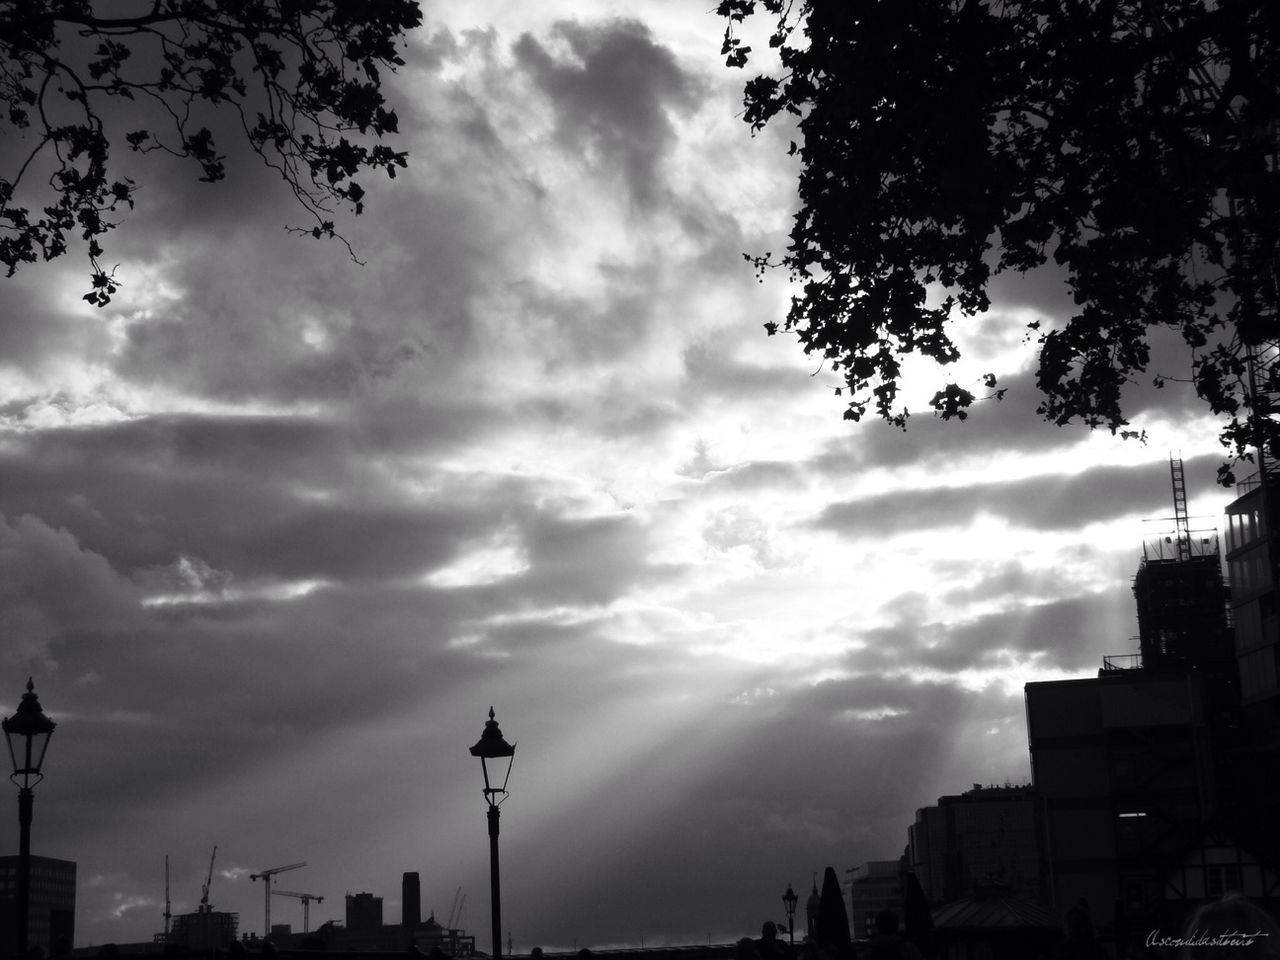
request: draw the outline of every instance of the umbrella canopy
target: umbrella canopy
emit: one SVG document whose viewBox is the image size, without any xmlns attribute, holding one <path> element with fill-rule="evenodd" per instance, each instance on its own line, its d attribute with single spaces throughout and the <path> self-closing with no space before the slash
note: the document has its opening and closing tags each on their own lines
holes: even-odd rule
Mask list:
<svg viewBox="0 0 1280 960">
<path fill-rule="evenodd" d="M 914 944 L 924 957 L 929 958 L 935 956 L 935 942 L 934 927 L 930 908 L 917 875 L 909 870 L 906 875 L 903 897 L 903 937 Z"/>
<path fill-rule="evenodd" d="M 833 867 L 826 867 L 817 915 L 816 930 L 816 940 L 819 946 L 830 950 L 834 957 L 842 957 L 850 955 L 852 949 L 848 915 L 837 875 Z"/>
</svg>

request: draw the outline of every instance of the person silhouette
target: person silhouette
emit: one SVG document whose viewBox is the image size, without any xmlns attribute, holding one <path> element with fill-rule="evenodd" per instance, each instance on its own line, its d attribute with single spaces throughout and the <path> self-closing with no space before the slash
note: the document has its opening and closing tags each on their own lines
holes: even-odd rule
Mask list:
<svg viewBox="0 0 1280 960">
<path fill-rule="evenodd" d="M 753 943 L 761 960 L 786 960 L 787 952 L 784 946 L 778 939 L 778 932 L 777 925 L 772 921 L 765 921 L 762 926 L 761 938 Z"/>
</svg>

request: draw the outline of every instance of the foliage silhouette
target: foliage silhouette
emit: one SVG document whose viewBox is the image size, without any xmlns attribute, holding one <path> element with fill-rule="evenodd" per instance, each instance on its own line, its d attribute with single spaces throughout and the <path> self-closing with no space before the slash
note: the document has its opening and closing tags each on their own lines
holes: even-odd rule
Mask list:
<svg viewBox="0 0 1280 960">
<path fill-rule="evenodd" d="M 1280 212 L 1276 146 L 1280 101 L 1280 7 L 1270 0 L 871 0 L 851 6 L 814 0 L 722 0 L 717 12 L 727 20 L 723 50 L 728 66 L 745 67 L 752 52 L 741 33 L 759 15 L 782 64 L 779 76 L 758 75 L 744 85 L 745 120 L 757 131 L 783 112 L 799 118 L 799 206 L 785 256 L 747 256 L 759 270 L 783 266 L 800 286 L 782 326 L 841 373 L 849 396 L 845 418 L 859 420 L 871 405 L 882 418 L 903 427 L 909 412 L 897 402 L 902 359 L 913 353 L 947 364 L 960 357 L 947 323 L 988 309 L 988 282 L 1000 270 L 1026 272 L 1052 261 L 1063 270 L 1079 312 L 1048 330 L 1029 324 L 1039 348 L 1039 414 L 1058 425 L 1076 421 L 1130 435 L 1121 390 L 1147 369 L 1153 328 L 1175 329 L 1185 345 L 1186 376 L 1156 375 L 1155 383 L 1188 378 L 1210 410 L 1228 420 L 1219 437 L 1235 458 L 1253 459 L 1249 448 L 1280 442 L 1280 428 L 1261 396 L 1280 384 L 1249 385 L 1250 357 L 1266 362 L 1277 333 L 1276 259 Z M 948 382 L 931 399 L 936 415 L 963 420 L 978 395 L 970 387 Z M 989 374 L 972 387 L 997 399 L 1003 392 Z M 1226 463 L 1219 480 L 1234 479 Z"/>
<path fill-rule="evenodd" d="M 234 115 L 249 146 L 279 173 L 314 224 L 290 230 L 316 237 L 339 237 L 331 214 L 335 203 L 362 213 L 364 190 L 355 178 L 364 170 L 383 170 L 393 178 L 407 155 L 368 140 L 397 132 L 397 117 L 382 98 L 382 71 L 402 65 L 397 42 L 422 19 L 417 0 L 382 0 L 370 4 L 339 0 L 144 0 L 131 4 L 95 4 L 88 0 L 0 0 L 0 94 L 5 108 L 0 131 L 18 150 L 7 157 L 12 168 L 0 171 L 0 259 L 11 277 L 20 265 L 60 257 L 76 233 L 88 244 L 92 289 L 83 299 L 103 307 L 117 290 L 118 281 L 103 269 L 101 236 L 115 226 L 114 215 L 134 205 L 135 182 L 112 172 L 111 148 L 121 137 L 133 152 L 164 151 L 197 163 L 202 181 L 223 180 L 226 161 L 203 115 L 210 112 Z M 154 106 L 163 125 L 122 131 L 113 115 L 129 104 Z"/>
</svg>

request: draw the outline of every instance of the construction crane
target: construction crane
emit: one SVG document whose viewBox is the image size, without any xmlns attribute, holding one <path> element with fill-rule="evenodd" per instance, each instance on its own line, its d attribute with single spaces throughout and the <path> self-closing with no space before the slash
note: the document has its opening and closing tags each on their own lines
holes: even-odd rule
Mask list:
<svg viewBox="0 0 1280 960">
<path fill-rule="evenodd" d="M 1178 560 L 1184 562 L 1191 560 L 1191 542 L 1182 459 L 1171 454 L 1170 459 L 1171 481 L 1173 493 Z"/>
<path fill-rule="evenodd" d="M 323 900 L 323 896 L 306 893 L 300 893 L 276 889 L 272 889 L 272 894 L 296 898 L 302 901 L 304 913 L 304 920 L 303 933 L 309 932 L 309 903 L 313 900 L 320 904 Z"/>
<path fill-rule="evenodd" d="M 216 857 L 217 846 L 215 845 L 212 852 L 206 881 L 202 887 L 202 895 L 198 911 L 200 913 L 207 913 L 211 912 L 211 907 L 209 903 L 209 896 L 213 872 L 214 864 Z"/>
<path fill-rule="evenodd" d="M 462 888 L 460 885 L 456 891 L 452 906 L 445 926 L 449 929 L 455 929 L 454 917 L 458 914 L 459 898 L 462 894 Z"/>
<path fill-rule="evenodd" d="M 274 874 L 291 870 L 306 866 L 306 862 L 300 862 L 270 869 L 249 875 L 252 882 L 262 878 L 265 886 L 264 895 L 264 929 L 263 934 L 264 940 L 270 933 L 270 912 L 271 878 Z"/>
</svg>

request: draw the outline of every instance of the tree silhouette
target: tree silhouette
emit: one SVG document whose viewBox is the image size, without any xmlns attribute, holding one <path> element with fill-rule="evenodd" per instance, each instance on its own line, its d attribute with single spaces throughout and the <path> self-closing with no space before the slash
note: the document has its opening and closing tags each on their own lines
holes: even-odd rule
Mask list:
<svg viewBox="0 0 1280 960">
<path fill-rule="evenodd" d="M 1187 350 L 1185 374 L 1209 409 L 1229 420 L 1220 435 L 1234 457 L 1251 458 L 1249 446 L 1280 446 L 1280 431 L 1266 395 L 1280 389 L 1274 377 L 1280 184 L 1276 161 L 1280 98 L 1280 5 L 1266 0 L 869 0 L 850 5 L 812 0 L 722 0 L 717 10 L 727 21 L 723 51 L 729 66 L 744 67 L 752 54 L 741 33 L 759 15 L 781 60 L 779 76 L 757 75 L 745 84 L 745 120 L 757 131 L 783 112 L 799 117 L 800 203 L 785 256 L 747 256 L 760 270 L 784 266 L 799 286 L 782 326 L 841 373 L 850 398 L 844 416 L 858 421 L 872 404 L 881 418 L 904 426 L 909 412 L 897 403 L 902 358 L 915 353 L 948 364 L 960 356 L 947 324 L 988 309 L 988 282 L 998 271 L 1029 271 L 1052 261 L 1064 271 L 1078 312 L 1049 329 L 1029 324 L 1039 348 L 1039 413 L 1057 425 L 1075 421 L 1128 434 L 1121 390 L 1148 369 L 1151 331 L 1162 326 L 1178 332 Z M 948 382 L 931 401 L 940 417 L 963 419 L 977 395 L 967 386 Z M 978 392 L 1003 393 L 989 374 Z M 1229 463 L 1219 471 L 1224 484 L 1232 481 Z"/>
<path fill-rule="evenodd" d="M 416 0 L 142 0 L 105 4 L 82 0 L 0 0 L 0 96 L 6 109 L 0 120 L 0 133 L 10 145 L 0 176 L 0 259 L 11 277 L 20 265 L 60 257 L 77 233 L 88 245 L 93 290 L 83 299 L 100 306 L 109 302 L 118 282 L 101 267 L 101 236 L 115 225 L 114 215 L 133 206 L 135 182 L 112 172 L 111 146 L 121 138 L 133 152 L 164 151 L 197 163 L 203 181 L 223 180 L 225 160 L 206 121 L 211 113 L 232 114 L 249 146 L 277 171 L 314 223 L 292 231 L 334 238 L 333 205 L 340 204 L 360 214 L 364 191 L 355 178 L 361 171 L 381 169 L 394 178 L 406 155 L 369 140 L 397 131 L 397 118 L 382 96 L 381 71 L 402 65 L 396 45 L 422 18 Z M 150 111 L 159 124 L 124 130 L 120 106 Z"/>
</svg>

